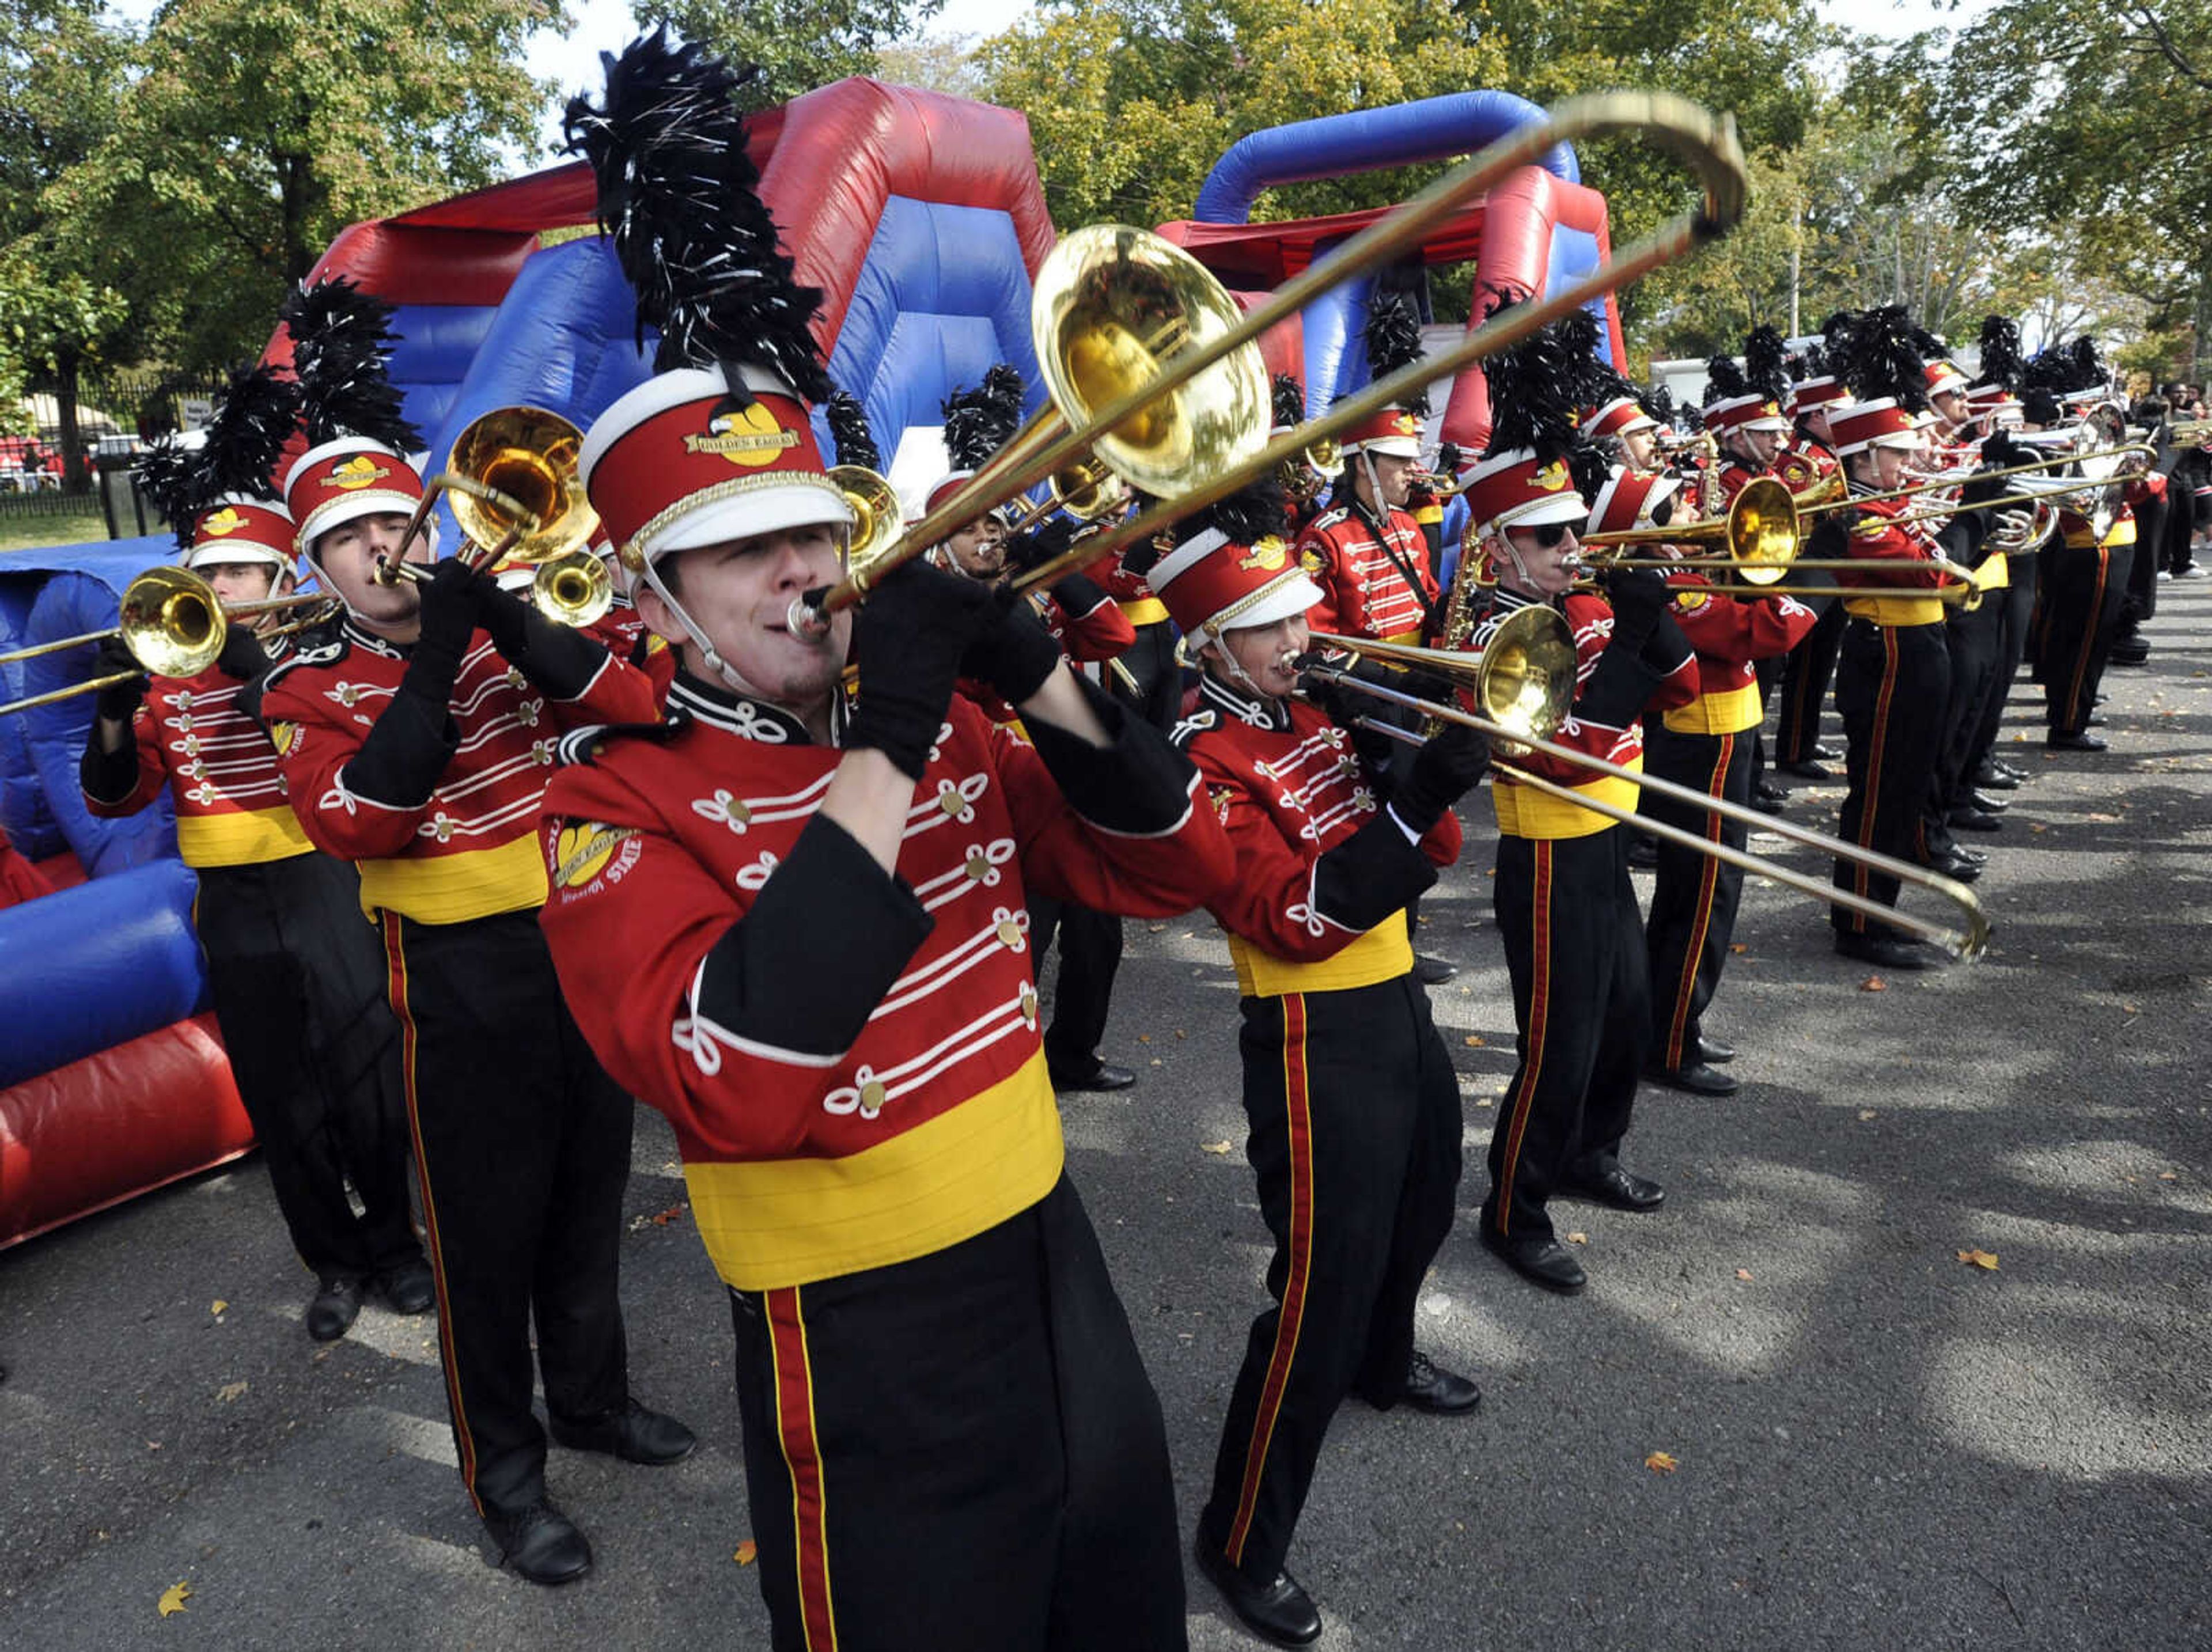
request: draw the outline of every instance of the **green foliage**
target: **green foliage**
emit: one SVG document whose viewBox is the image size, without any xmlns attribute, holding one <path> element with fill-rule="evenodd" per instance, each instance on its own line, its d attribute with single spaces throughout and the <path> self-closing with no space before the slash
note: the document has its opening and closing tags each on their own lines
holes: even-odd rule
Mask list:
<svg viewBox="0 0 2212 1652">
<path fill-rule="evenodd" d="M 944 0 L 641 0 L 632 9 L 641 27 L 648 29 L 665 21 L 684 38 L 709 44 L 733 62 L 754 64 L 763 71 L 750 100 L 753 106 L 769 106 L 846 76 L 876 73 L 878 51 L 915 33 L 940 9 Z"/>
</svg>

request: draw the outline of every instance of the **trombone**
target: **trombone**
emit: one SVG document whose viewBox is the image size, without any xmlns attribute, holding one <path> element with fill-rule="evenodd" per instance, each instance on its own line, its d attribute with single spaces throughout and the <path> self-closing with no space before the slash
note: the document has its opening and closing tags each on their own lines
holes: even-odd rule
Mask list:
<svg viewBox="0 0 2212 1652">
<path fill-rule="evenodd" d="M 873 579 L 1091 447 L 1133 487 L 1161 501 L 1021 577 L 1017 589 L 1045 583 L 1160 531 L 1408 394 L 1520 340 L 1566 313 L 1728 232 L 1743 214 L 1747 173 L 1732 121 L 1667 93 L 1613 93 L 1577 99 L 1477 154 L 1243 315 L 1212 275 L 1158 238 L 1127 227 L 1095 226 L 1065 239 L 1040 272 L 1031 318 L 1054 404 L 1087 417 L 1054 438 L 1051 420 L 1032 422 L 959 493 L 917 524 L 873 568 L 792 605 L 793 632 L 818 635 L 829 615 L 862 598 Z M 1324 415 L 1262 446 L 1271 404 L 1257 339 L 1340 281 L 1387 263 L 1416 246 L 1435 223 L 1560 141 L 1619 132 L 1650 136 L 1693 166 L 1705 188 L 1701 209 L 1676 218 L 1561 293 L 1473 330 L 1452 349 L 1375 381 Z M 1205 301 L 1179 330 L 1186 347 L 1158 356 L 1162 328 L 1135 330 L 1111 319 L 1112 307 L 1134 308 L 1145 295 L 1116 294 L 1109 282 L 1152 288 L 1163 302 L 1174 289 L 1168 271 L 1187 264 L 1192 296 Z M 1095 318 L 1103 325 L 1079 329 L 1070 318 Z"/>
<path fill-rule="evenodd" d="M 2093 460 L 2118 460 L 2132 452 L 2155 457 L 2155 449 L 2138 441 L 2080 453 L 2057 451 L 2047 457 L 1993 470 L 1978 471 L 1943 482 L 1926 482 L 1881 493 L 1843 496 L 1802 507 L 1800 515 L 1808 516 L 1866 504 L 1911 497 L 1959 486 L 1963 483 L 2032 472 L 2048 472 L 2053 465 Z M 2075 486 L 2039 492 L 2086 491 L 2108 479 L 2100 476 L 2063 478 Z M 2014 495 L 2006 500 L 1981 501 L 1966 508 L 1978 510 L 1991 506 L 2019 501 L 2034 495 Z"/>
<path fill-rule="evenodd" d="M 1162 377 L 1176 380 L 1252 340 L 1339 280 L 1395 257 L 1414 244 L 1431 224 L 1508 172 L 1534 161 L 1552 143 L 1596 135 L 1636 133 L 1652 137 L 1692 167 L 1703 185 L 1703 205 L 1662 225 L 1580 280 L 1540 303 L 1527 303 L 1474 329 L 1449 349 L 1407 366 L 1337 403 L 1326 415 L 1299 426 L 1171 498 L 1165 498 L 1014 580 L 1016 590 L 1045 583 L 1168 529 L 1268 471 L 1443 377 L 1519 343 L 1553 321 L 1727 233 L 1741 216 L 1747 190 L 1746 167 L 1731 117 L 1715 115 L 1688 100 L 1664 93 L 1613 93 L 1568 100 L 1542 122 L 1491 145 L 1345 245 L 1337 255 L 1304 271 L 1245 318 L 1242 340 L 1231 334 L 1172 362 Z M 1157 385 L 1146 385 L 1131 401 L 1154 394 Z M 1116 404 L 1100 417 L 1120 417 L 1126 409 Z"/>
<path fill-rule="evenodd" d="M 1962 922 L 1951 927 L 1838 888 L 1778 863 L 1588 796 L 1507 762 L 1492 765 L 1515 781 L 1819 899 L 1922 937 L 1962 961 L 1983 952 L 1991 928 L 1980 904 L 1964 885 L 1932 871 L 1553 742 L 1559 718 L 1478 714 L 1376 683 L 1323 662 L 1316 667 L 1328 681 L 1442 721 L 1464 724 L 1505 744 L 1499 748 L 1513 756 L 1534 751 L 1598 774 L 1627 780 L 1686 805 L 1784 837 L 1937 894 L 1957 907 Z M 1496 668 L 1486 669 L 1480 656 L 1347 637 L 1316 635 L 1316 642 L 1471 683 L 1486 714 L 1491 710 Z M 1567 662 L 1545 704 L 1572 700 L 1574 654 L 1555 610 L 1540 610 L 1552 616 Z M 1374 720 L 1362 720 L 1377 732 L 1414 744 L 1425 737 Z M 1516 707 L 1535 705 L 1533 686 L 1516 688 Z M 1531 639 L 1516 637 L 1515 643 L 1524 647 Z"/>
<path fill-rule="evenodd" d="M 231 620 L 313 605 L 328 607 L 335 599 L 322 592 L 306 592 L 225 607 L 204 577 L 179 565 L 158 565 L 134 579 L 121 595 L 118 626 L 12 651 L 0 657 L 0 663 L 12 663 L 120 637 L 147 673 L 174 678 L 191 677 L 208 669 L 222 653 Z M 141 674 L 136 671 L 112 673 L 41 694 L 0 704 L 0 715 L 7 715 L 118 684 Z"/>
</svg>

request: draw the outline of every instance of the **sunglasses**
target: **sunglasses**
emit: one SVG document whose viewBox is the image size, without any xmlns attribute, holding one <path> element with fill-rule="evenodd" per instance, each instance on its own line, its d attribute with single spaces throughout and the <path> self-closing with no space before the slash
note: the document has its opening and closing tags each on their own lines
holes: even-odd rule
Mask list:
<svg viewBox="0 0 2212 1652">
<path fill-rule="evenodd" d="M 1564 542 L 1571 530 L 1571 525 L 1567 523 L 1546 523 L 1521 529 L 1532 538 L 1537 546 L 1547 550 L 1556 549 Z"/>
</svg>

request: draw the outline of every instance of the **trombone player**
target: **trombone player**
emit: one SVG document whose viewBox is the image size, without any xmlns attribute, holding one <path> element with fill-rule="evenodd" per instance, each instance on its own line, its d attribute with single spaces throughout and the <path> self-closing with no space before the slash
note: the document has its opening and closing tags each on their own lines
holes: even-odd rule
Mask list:
<svg viewBox="0 0 2212 1652">
<path fill-rule="evenodd" d="M 104 818 L 135 814 L 167 793 L 174 804 L 179 855 L 199 878 L 194 917 L 227 1054 L 295 1249 L 318 1282 L 303 1318 L 318 1343 L 343 1336 L 371 1290 L 400 1315 L 422 1315 L 434 1301 L 431 1276 L 412 1224 L 407 1174 L 408 1143 L 398 1029 L 384 1001 L 380 951 L 359 915 L 359 879 L 349 864 L 317 850 L 290 808 L 276 749 L 245 707 L 253 686 L 290 647 L 275 613 L 229 622 L 220 657 L 191 676 L 144 675 L 120 635 L 102 647 L 100 675 L 126 678 L 100 690 L 80 771 L 87 807 Z M 185 562 L 226 603 L 258 602 L 293 588 L 293 522 L 265 480 L 295 415 L 292 387 L 259 367 L 234 378 L 201 450 L 156 450 L 143 480 L 184 546 Z M 223 492 L 220 477 L 250 472 L 264 478 L 255 493 Z"/>
</svg>

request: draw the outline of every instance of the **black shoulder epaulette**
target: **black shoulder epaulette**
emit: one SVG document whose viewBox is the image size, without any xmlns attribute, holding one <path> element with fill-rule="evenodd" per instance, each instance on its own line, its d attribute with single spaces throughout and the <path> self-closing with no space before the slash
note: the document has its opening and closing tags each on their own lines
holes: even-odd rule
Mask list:
<svg viewBox="0 0 2212 1652">
<path fill-rule="evenodd" d="M 556 760 L 562 768 L 591 763 L 611 742 L 633 738 L 665 745 L 690 723 L 690 715 L 679 708 L 672 708 L 659 722 L 585 726 L 567 732 L 555 744 Z"/>
<path fill-rule="evenodd" d="M 1347 519 L 1351 513 L 1348 507 L 1334 506 L 1310 524 L 1307 531 L 1316 531 L 1328 529 Z"/>
<path fill-rule="evenodd" d="M 1170 734 L 1170 743 L 1177 750 L 1186 751 L 1197 737 L 1217 727 L 1219 720 L 1218 713 L 1212 708 L 1202 708 L 1178 722 Z"/>
</svg>

